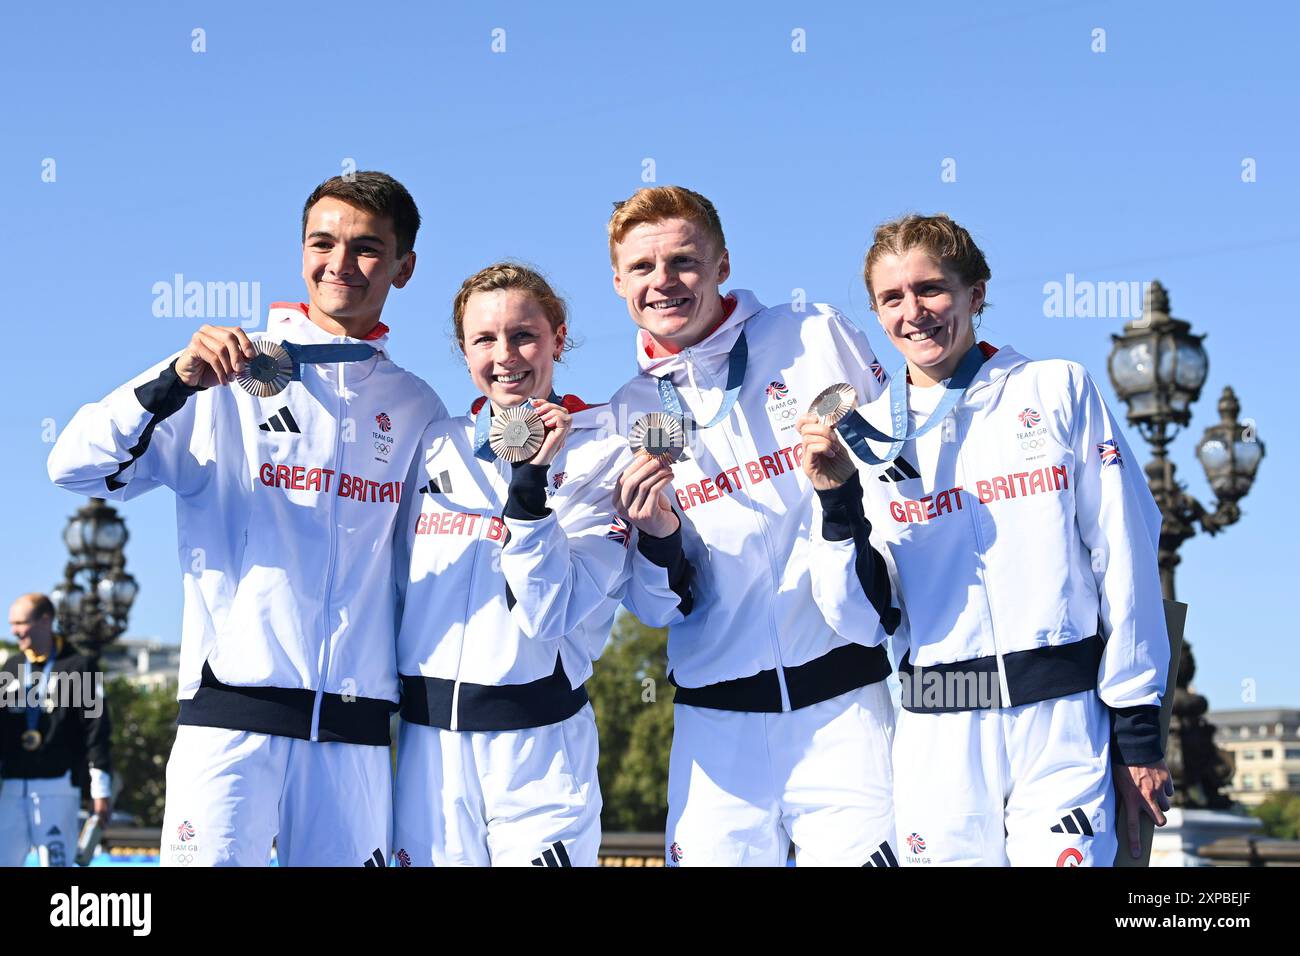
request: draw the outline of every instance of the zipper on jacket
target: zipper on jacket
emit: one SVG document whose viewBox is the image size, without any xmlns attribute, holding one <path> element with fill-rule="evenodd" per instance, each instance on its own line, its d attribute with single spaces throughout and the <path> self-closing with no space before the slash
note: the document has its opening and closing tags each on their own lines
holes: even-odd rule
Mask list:
<svg viewBox="0 0 1300 956">
<path fill-rule="evenodd" d="M 988 565 L 982 561 L 978 572 L 981 582 L 998 671 L 999 690 L 1004 706 L 1010 707 L 1010 698 L 1002 652 L 997 637 L 997 629 L 989 594 Z M 973 506 L 969 509 L 979 555 L 987 555 L 987 548 L 980 525 L 980 518 L 976 513 L 977 508 Z M 968 426 L 964 432 L 958 435 L 957 454 L 963 479 L 968 472 L 962 449 L 970 431 Z M 956 409 L 952 413 L 960 429 L 960 422 L 956 418 Z"/>
<path fill-rule="evenodd" d="M 322 605 L 322 639 L 321 650 L 318 656 L 318 686 L 315 694 L 309 739 L 314 742 L 318 741 L 320 713 L 324 690 L 328 679 L 331 654 L 331 642 L 329 630 L 330 612 L 330 598 L 334 573 L 337 560 L 337 493 L 328 496 L 329 555 L 326 572 Z M 335 391 L 337 413 L 335 419 L 335 451 L 334 460 L 337 471 L 342 474 L 342 417 L 346 410 L 344 400 L 343 364 L 335 365 L 338 375 Z"/>
<path fill-rule="evenodd" d="M 479 552 L 482 548 L 484 531 L 493 516 L 488 508 L 484 510 L 474 542 L 471 556 L 469 577 L 466 590 L 466 603 L 458 651 L 451 706 L 450 731 L 457 731 L 459 720 L 459 693 L 461 686 L 461 671 L 466 631 L 469 625 L 474 592 L 473 587 L 480 557 Z M 498 475 L 504 479 L 503 463 L 499 458 L 493 462 Z"/>
<path fill-rule="evenodd" d="M 787 712 L 791 710 L 784 672 L 783 658 L 780 651 L 779 636 L 776 632 L 773 603 L 769 601 L 768 616 L 770 642 L 781 699 L 782 711 Z M 771 577 L 773 600 L 779 591 L 780 583 L 775 549 L 771 541 L 769 530 L 763 518 L 752 505 L 747 507 L 759 531 L 769 558 L 769 572 Z M 723 434 L 735 465 L 742 461 L 737 454 L 731 435 L 724 430 Z M 755 486 L 746 481 L 747 496 L 752 502 Z M 683 350 L 689 364 L 694 365 L 690 347 Z M 705 368 L 700 369 L 711 385 L 716 384 Z M 725 420 L 715 427 L 724 428 L 730 423 Z M 697 401 L 699 389 L 697 384 Z M 760 453 L 755 449 L 756 455 Z"/>
</svg>

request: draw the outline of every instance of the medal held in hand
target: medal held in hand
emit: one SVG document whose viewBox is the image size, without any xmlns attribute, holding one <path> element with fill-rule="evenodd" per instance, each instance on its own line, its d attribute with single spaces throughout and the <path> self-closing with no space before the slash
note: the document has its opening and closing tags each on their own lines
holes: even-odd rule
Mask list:
<svg viewBox="0 0 1300 956">
<path fill-rule="evenodd" d="M 500 410 L 493 415 L 488 439 L 491 449 L 498 458 L 513 464 L 521 463 L 535 456 L 542 445 L 546 427 L 540 417 L 530 405 L 522 405 L 517 407 Z"/>
<path fill-rule="evenodd" d="M 653 412 L 644 415 L 632 424 L 628 437 L 629 444 L 634 453 L 644 451 L 652 456 L 661 458 L 670 465 L 681 457 L 685 449 L 685 432 L 681 421 L 678 417 L 660 412 Z"/>
<path fill-rule="evenodd" d="M 284 390 L 292 379 L 294 372 L 294 362 L 286 350 L 278 343 L 262 340 L 253 343 L 257 353 L 236 377 L 236 381 L 248 392 L 257 397 L 271 397 Z"/>
<path fill-rule="evenodd" d="M 846 383 L 838 383 L 822 391 L 813 401 L 809 409 L 809 413 L 817 416 L 823 424 L 835 425 L 857 406 L 857 397 L 854 388 Z"/>
</svg>

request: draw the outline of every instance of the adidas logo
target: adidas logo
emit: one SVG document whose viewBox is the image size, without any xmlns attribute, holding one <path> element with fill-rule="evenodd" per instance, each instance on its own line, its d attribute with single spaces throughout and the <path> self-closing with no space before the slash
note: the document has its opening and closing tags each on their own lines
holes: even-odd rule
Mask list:
<svg viewBox="0 0 1300 956">
<path fill-rule="evenodd" d="M 897 868 L 899 865 L 894 854 L 887 841 L 881 843 L 877 851 L 873 852 L 870 859 L 865 863 L 861 867 L 885 868 L 892 867 Z"/>
<path fill-rule="evenodd" d="M 878 476 L 878 480 L 884 482 L 888 481 L 899 482 L 920 477 L 919 472 L 905 459 L 900 456 L 894 462 L 885 472 Z"/>
<path fill-rule="evenodd" d="M 425 485 L 418 489 L 418 494 L 451 494 L 452 488 L 449 472 L 444 470 L 438 478 L 432 479 Z"/>
<path fill-rule="evenodd" d="M 376 848 L 368 859 L 364 862 L 363 866 L 368 868 L 373 867 L 387 867 L 387 862 L 382 854 L 380 849 Z"/>
<path fill-rule="evenodd" d="M 569 857 L 562 842 L 557 841 L 539 857 L 532 861 L 532 866 L 553 867 L 572 867 Z"/>
<path fill-rule="evenodd" d="M 284 406 L 275 414 L 259 426 L 259 430 L 270 432 L 286 432 L 300 434 L 301 430 L 292 415 L 288 407 Z"/>
<path fill-rule="evenodd" d="M 1061 819 L 1061 823 L 1051 827 L 1051 832 L 1058 833 L 1066 833 L 1077 835 L 1093 836 L 1093 830 L 1087 817 L 1081 808 L 1076 807 Z"/>
</svg>

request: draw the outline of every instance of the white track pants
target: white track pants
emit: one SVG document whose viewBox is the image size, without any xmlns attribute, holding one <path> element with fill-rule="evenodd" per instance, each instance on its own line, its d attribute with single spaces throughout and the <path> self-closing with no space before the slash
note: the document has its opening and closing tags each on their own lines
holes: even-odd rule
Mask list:
<svg viewBox="0 0 1300 956">
<path fill-rule="evenodd" d="M 394 812 L 394 847 L 399 866 L 595 866 L 599 849 L 601 798 L 597 776 L 598 742 L 594 713 L 589 703 L 571 717 L 552 725 L 511 731 L 450 731 L 403 721 L 400 728 Z"/>
<path fill-rule="evenodd" d="M 890 749 L 895 717 L 887 685 L 881 681 L 816 704 L 785 713 L 749 713 L 676 705 L 668 789 L 669 813 L 666 837 L 668 866 L 785 866 L 792 841 L 798 865 L 897 866 L 892 807 Z"/>
<path fill-rule="evenodd" d="M 0 866 L 11 867 L 22 866 L 30 850 L 35 846 L 42 864 L 53 867 L 72 866 L 75 860 L 81 792 L 71 783 L 70 773 L 58 778 L 42 779 L 5 779 L 0 787 Z"/>
<path fill-rule="evenodd" d="M 159 860 L 163 866 L 267 866 L 274 841 L 281 866 L 386 866 L 389 854 L 391 823 L 391 761 L 388 747 L 333 742 L 321 743 L 294 738 L 183 724 L 178 730 L 167 768 L 166 804 Z"/>
<path fill-rule="evenodd" d="M 902 713 L 894 745 L 895 809 L 900 857 L 903 865 L 1064 866 L 1112 866 L 1115 857 L 1114 800 L 1109 756 L 1110 716 L 1094 690 L 1079 694 L 1012 708 L 933 714 Z"/>
</svg>

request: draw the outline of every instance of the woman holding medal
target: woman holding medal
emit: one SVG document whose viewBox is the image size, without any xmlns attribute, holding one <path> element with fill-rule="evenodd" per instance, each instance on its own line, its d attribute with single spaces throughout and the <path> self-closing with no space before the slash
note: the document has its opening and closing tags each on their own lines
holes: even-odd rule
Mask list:
<svg viewBox="0 0 1300 956">
<path fill-rule="evenodd" d="M 1162 754 L 1158 716 L 1169 660 L 1156 556 L 1160 517 L 1144 479 L 1094 381 L 1077 362 L 1027 359 L 1013 350 L 976 342 L 973 319 L 983 311 L 990 270 L 968 232 L 946 216 L 910 216 L 879 226 L 864 266 L 868 295 L 884 331 L 906 360 L 885 395 L 846 416 L 801 417 L 805 470 L 817 488 L 824 531 L 813 538 L 814 594 L 836 630 L 870 619 L 856 554 L 869 535 L 884 546 L 905 622 L 895 636 L 904 704 L 893 747 L 896 825 L 904 865 L 1111 865 L 1117 848 L 1112 773 L 1129 812 L 1128 843 L 1136 857 L 1139 812 L 1163 825 L 1173 787 Z M 860 459 L 855 468 L 841 438 Z"/>
<path fill-rule="evenodd" d="M 606 641 L 627 574 L 631 527 L 613 513 L 613 483 L 631 455 L 622 437 L 598 426 L 600 410 L 553 391 L 553 368 L 567 346 L 566 307 L 540 274 L 520 265 L 498 262 L 465 279 L 454 301 L 454 328 L 471 378 L 482 394 L 468 415 L 442 421 L 427 429 L 399 518 L 398 577 L 404 584 L 397 656 L 403 689 L 396 781 L 394 844 L 399 865 L 595 865 L 600 838 L 597 730 L 584 684 Z"/>
</svg>

